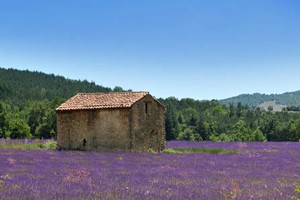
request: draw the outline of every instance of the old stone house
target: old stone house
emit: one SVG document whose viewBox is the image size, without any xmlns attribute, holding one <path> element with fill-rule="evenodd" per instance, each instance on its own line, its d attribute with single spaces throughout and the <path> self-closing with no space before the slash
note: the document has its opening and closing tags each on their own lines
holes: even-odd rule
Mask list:
<svg viewBox="0 0 300 200">
<path fill-rule="evenodd" d="M 119 150 L 138 151 L 146 151 L 151 149 L 155 151 L 159 151 L 163 149 L 165 145 L 164 109 L 162 104 L 147 92 L 113 92 L 109 93 L 80 93 L 71 98 L 61 105 L 56 109 L 57 115 L 57 140 L 58 148 L 66 149 L 98 150 L 103 151 Z"/>
</svg>

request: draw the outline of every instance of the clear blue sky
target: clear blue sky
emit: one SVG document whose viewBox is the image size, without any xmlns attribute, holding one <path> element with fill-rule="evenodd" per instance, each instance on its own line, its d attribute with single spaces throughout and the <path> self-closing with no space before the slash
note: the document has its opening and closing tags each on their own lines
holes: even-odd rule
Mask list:
<svg viewBox="0 0 300 200">
<path fill-rule="evenodd" d="M 0 0 L 0 67 L 35 70 L 64 76 L 68 78 L 94 81 L 100 85 L 111 87 L 118 85 L 126 89 L 149 91 L 157 97 L 166 97 L 173 96 L 180 98 L 188 97 L 198 99 L 221 99 L 244 93 L 279 93 L 300 90 L 300 1 L 295 0 L 132 0 L 31 0 Z"/>
</svg>

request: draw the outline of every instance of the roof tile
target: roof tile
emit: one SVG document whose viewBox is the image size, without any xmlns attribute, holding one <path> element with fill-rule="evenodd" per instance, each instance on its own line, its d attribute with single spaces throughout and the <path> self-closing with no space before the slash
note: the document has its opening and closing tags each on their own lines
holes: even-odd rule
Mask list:
<svg viewBox="0 0 300 200">
<path fill-rule="evenodd" d="M 136 102 L 148 94 L 150 94 L 147 92 L 112 92 L 108 93 L 79 93 L 71 98 L 61 105 L 56 109 L 57 111 L 68 110 L 75 110 L 96 109 L 119 108 L 128 108 L 130 107 Z"/>
</svg>

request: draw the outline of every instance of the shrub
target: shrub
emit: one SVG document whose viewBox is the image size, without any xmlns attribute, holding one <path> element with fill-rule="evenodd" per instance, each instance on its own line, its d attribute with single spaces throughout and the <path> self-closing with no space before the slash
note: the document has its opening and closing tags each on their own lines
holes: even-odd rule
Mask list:
<svg viewBox="0 0 300 200">
<path fill-rule="evenodd" d="M 9 125 L 9 131 L 6 133 L 8 134 L 7 136 L 12 139 L 19 139 L 30 138 L 32 137 L 30 133 L 30 128 L 26 122 L 22 119 L 16 119 L 18 120 L 13 120 Z"/>
</svg>

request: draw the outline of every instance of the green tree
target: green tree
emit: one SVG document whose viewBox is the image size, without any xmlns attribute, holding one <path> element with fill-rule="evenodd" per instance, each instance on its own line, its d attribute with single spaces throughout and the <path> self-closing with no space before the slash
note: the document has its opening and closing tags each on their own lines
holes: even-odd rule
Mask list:
<svg viewBox="0 0 300 200">
<path fill-rule="evenodd" d="M 30 128 L 26 122 L 22 119 L 18 119 L 11 121 L 9 125 L 9 129 L 8 134 L 7 136 L 12 139 L 21 139 L 30 138 L 32 137 L 30 133 Z"/>
<path fill-rule="evenodd" d="M 223 133 L 218 136 L 212 135 L 210 136 L 210 140 L 216 142 L 227 141 L 231 141 L 231 139 L 227 134 Z"/>
<path fill-rule="evenodd" d="M 116 92 L 123 92 L 124 91 L 122 87 L 118 86 L 114 87 L 113 91 Z"/>
<path fill-rule="evenodd" d="M 184 120 L 183 120 L 187 126 L 196 126 L 197 121 L 198 119 L 198 115 L 197 117 L 198 113 L 197 110 L 191 107 L 187 107 L 189 108 L 186 108 L 182 110 L 181 115 L 182 115 Z"/>
<path fill-rule="evenodd" d="M 178 123 L 174 107 L 171 103 L 168 103 L 166 107 L 165 118 L 165 124 L 166 136 L 166 140 L 173 140 L 177 139 L 178 135 L 179 124 Z"/>
<path fill-rule="evenodd" d="M 242 112 L 243 106 L 241 102 L 238 102 L 237 107 L 237 112 L 236 110 L 237 116 L 239 119 L 242 115 Z"/>
<path fill-rule="evenodd" d="M 285 133 L 285 134 L 289 141 L 299 141 L 300 139 L 300 120 L 290 120 L 288 127 L 288 129 Z"/>
<path fill-rule="evenodd" d="M 202 139 L 198 133 L 193 129 L 190 127 L 186 128 L 185 127 L 184 131 L 180 132 L 178 138 L 178 140 L 183 140 L 192 141 L 196 141 L 194 140 L 198 141 L 202 140 Z"/>
<path fill-rule="evenodd" d="M 49 138 L 53 138 L 56 137 L 56 114 L 54 110 L 52 109 L 50 109 L 46 111 L 45 115 L 42 119 L 42 123 L 36 128 L 35 132 L 35 136 L 41 139 Z"/>
<path fill-rule="evenodd" d="M 230 137 L 226 134 L 225 133 L 221 133 L 223 134 L 220 134 L 218 138 L 219 138 L 219 141 L 231 141 Z"/>
<path fill-rule="evenodd" d="M 209 140 L 209 134 L 207 132 L 205 124 L 202 120 L 199 120 L 196 127 L 196 130 L 201 138 L 203 139 L 201 140 L 207 141 L 205 140 Z"/>
<path fill-rule="evenodd" d="M 4 138 L 5 136 L 5 130 L 6 120 L 4 110 L 5 112 L 3 103 L 0 103 L 0 138 Z"/>
<path fill-rule="evenodd" d="M 232 127 L 230 137 L 232 141 L 251 141 L 251 134 L 252 132 L 250 128 L 249 128 L 244 120 L 240 120 Z"/>
<path fill-rule="evenodd" d="M 27 122 L 30 127 L 30 132 L 35 135 L 36 129 L 42 122 L 42 120 L 45 115 L 46 111 L 49 107 L 49 103 L 48 100 L 43 100 L 45 101 L 41 101 L 29 102 L 28 104 L 25 108 L 25 110 L 27 117 Z"/>
<path fill-rule="evenodd" d="M 266 141 L 266 138 L 261 131 L 257 128 L 257 129 L 253 131 L 251 139 L 251 141 Z"/>
<path fill-rule="evenodd" d="M 235 104 L 231 103 L 229 105 L 229 112 L 230 110 L 229 115 L 230 118 L 234 117 L 235 112 L 234 109 L 234 105 Z"/>
</svg>

